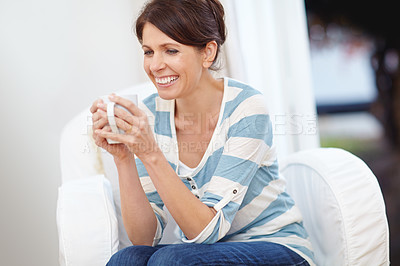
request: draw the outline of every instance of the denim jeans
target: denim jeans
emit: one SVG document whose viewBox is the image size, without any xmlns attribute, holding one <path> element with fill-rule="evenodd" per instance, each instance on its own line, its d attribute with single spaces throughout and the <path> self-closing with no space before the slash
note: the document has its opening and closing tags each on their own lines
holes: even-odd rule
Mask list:
<svg viewBox="0 0 400 266">
<path fill-rule="evenodd" d="M 212 244 L 195 244 L 191 243 L 164 245 L 159 245 L 154 247 L 146 246 L 131 246 L 121 250 L 113 255 L 106 266 L 145 265 L 165 265 L 169 266 L 174 265 L 265 265 L 309 265 L 308 262 L 296 253 L 285 246 L 269 242 L 263 242 L 219 242 Z"/>
</svg>

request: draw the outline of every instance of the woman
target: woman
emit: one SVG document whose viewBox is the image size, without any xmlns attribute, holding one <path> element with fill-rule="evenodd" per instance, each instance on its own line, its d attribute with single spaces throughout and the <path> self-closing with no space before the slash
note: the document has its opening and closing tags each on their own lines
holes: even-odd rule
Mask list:
<svg viewBox="0 0 400 266">
<path fill-rule="evenodd" d="M 215 79 L 210 71 L 214 66 L 225 37 L 224 10 L 218 0 L 153 0 L 146 4 L 136 22 L 136 33 L 144 52 L 144 69 L 159 92 L 147 98 L 138 106 L 120 96 L 110 95 L 111 100 L 127 108 L 131 114 L 121 109 L 115 109 L 117 126 L 124 130 L 126 134 L 113 134 L 107 125 L 106 106 L 100 99 L 91 106 L 95 143 L 112 154 L 119 173 L 122 216 L 127 233 L 133 245 L 114 254 L 107 265 L 229 265 L 313 265 L 312 251 L 302 224 L 301 216 L 290 197 L 286 194 L 284 181 L 279 177 L 276 155 L 272 145 L 272 128 L 262 95 L 256 90 L 240 82 L 228 78 Z M 166 222 L 166 217 L 162 208 L 166 206 L 181 230 L 182 244 L 158 245 Z M 106 138 L 122 142 L 120 144 L 108 144 Z"/>
</svg>

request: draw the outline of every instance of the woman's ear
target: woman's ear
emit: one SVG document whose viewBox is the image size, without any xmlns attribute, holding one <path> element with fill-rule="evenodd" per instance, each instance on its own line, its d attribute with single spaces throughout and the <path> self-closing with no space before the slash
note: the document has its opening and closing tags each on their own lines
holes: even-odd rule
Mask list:
<svg viewBox="0 0 400 266">
<path fill-rule="evenodd" d="M 218 47 L 218 43 L 217 45 L 216 41 L 210 41 L 205 47 L 203 51 L 204 54 L 203 65 L 204 68 L 210 68 L 216 58 L 215 58 L 217 53 Z"/>
</svg>

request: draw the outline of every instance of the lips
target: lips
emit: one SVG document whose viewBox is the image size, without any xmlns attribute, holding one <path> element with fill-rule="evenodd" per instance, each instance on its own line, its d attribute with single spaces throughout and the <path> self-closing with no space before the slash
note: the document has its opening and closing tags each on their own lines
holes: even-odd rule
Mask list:
<svg viewBox="0 0 400 266">
<path fill-rule="evenodd" d="M 178 76 L 165 76 L 163 77 L 155 77 L 155 79 L 156 83 L 163 86 L 172 84 L 173 83 L 180 77 Z"/>
</svg>

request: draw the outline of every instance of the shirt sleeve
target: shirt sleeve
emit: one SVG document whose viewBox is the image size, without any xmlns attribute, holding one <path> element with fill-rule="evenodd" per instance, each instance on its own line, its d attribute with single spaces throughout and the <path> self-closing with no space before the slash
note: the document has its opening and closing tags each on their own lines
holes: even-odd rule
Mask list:
<svg viewBox="0 0 400 266">
<path fill-rule="evenodd" d="M 161 199 L 154 186 L 143 164 L 140 159 L 136 158 L 136 164 L 140 180 L 145 193 L 156 216 L 157 220 L 157 227 L 155 236 L 152 245 L 155 246 L 159 243 L 163 235 L 164 229 L 167 223 L 167 216 L 164 210 L 163 211 L 164 204 Z"/>
<path fill-rule="evenodd" d="M 244 115 L 230 125 L 227 135 L 227 140 L 223 147 L 223 151 L 215 171 L 201 200 L 207 205 L 214 208 L 217 212 L 214 218 L 196 238 L 189 240 L 185 237 L 181 241 L 189 243 L 214 243 L 223 238 L 229 230 L 232 222 L 246 194 L 249 185 L 251 181 L 262 162 L 268 159 L 274 151 L 271 147 L 272 145 L 272 127 L 270 118 L 264 106 L 264 103 L 256 102 L 262 111 L 248 115 Z"/>
</svg>

